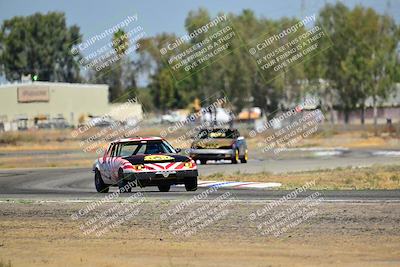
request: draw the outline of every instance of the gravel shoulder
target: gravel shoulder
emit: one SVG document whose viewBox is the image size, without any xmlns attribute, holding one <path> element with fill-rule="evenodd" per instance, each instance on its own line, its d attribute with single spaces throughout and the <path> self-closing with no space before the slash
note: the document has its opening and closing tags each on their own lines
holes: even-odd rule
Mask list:
<svg viewBox="0 0 400 267">
<path fill-rule="evenodd" d="M 80 210 L 87 208 L 89 203 L 36 203 L 22 201 L 13 203 L 0 203 L 0 260 L 4 263 L 12 262 L 10 266 L 251 266 L 398 266 L 400 262 L 400 202 L 368 202 L 362 203 L 342 202 L 322 202 L 312 209 L 316 211 L 314 215 L 277 236 L 272 233 L 265 235 L 260 233 L 258 224 L 280 213 L 295 208 L 299 201 L 288 201 L 252 221 L 248 217 L 252 212 L 263 210 L 269 202 L 258 202 L 250 203 L 235 201 L 224 207 L 226 214 L 190 236 L 175 233 L 173 228 L 180 219 L 184 219 L 194 210 L 204 209 L 208 202 L 204 201 L 195 202 L 176 213 L 176 208 L 182 201 L 145 201 L 139 205 L 135 203 L 103 203 L 88 214 L 78 218 L 72 217 Z M 82 224 L 100 214 L 113 209 L 117 204 L 132 210 L 140 210 L 133 217 L 100 236 L 96 236 L 97 230 L 87 235 L 81 230 Z M 167 218 L 163 220 L 163 215 L 167 214 Z M 112 217 L 109 212 L 107 218 Z"/>
</svg>

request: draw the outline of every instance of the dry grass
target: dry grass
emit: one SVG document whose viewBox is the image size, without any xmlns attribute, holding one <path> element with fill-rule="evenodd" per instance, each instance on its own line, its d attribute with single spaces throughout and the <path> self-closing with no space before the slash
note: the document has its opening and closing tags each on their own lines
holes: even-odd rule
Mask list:
<svg viewBox="0 0 400 267">
<path fill-rule="evenodd" d="M 6 132 L 0 133 L 0 145 L 17 145 L 21 143 L 44 143 L 52 141 L 62 142 L 71 138 L 71 129 L 66 129 L 64 130 L 34 130 L 14 132 Z"/>
<path fill-rule="evenodd" d="M 376 166 L 361 168 L 340 168 L 332 169 L 290 173 L 280 174 L 274 174 L 266 172 L 253 174 L 245 174 L 241 173 L 229 174 L 223 174 L 219 173 L 207 176 L 200 177 L 205 180 L 228 181 L 257 182 L 280 182 L 283 186 L 278 189 L 293 189 L 302 186 L 306 183 L 315 180 L 315 185 L 310 189 L 329 189 L 333 190 L 337 189 L 348 190 L 357 189 L 355 190 L 370 189 L 400 189 L 400 165 L 390 165 L 388 166 Z"/>
<path fill-rule="evenodd" d="M 86 154 L 80 155 L 58 154 L 60 155 L 35 155 L 21 156 L 21 155 L 4 158 L 2 156 L 0 159 L 0 169 L 23 168 L 36 168 L 59 167 L 85 167 L 90 168 L 92 165 L 96 156 L 84 155 Z"/>
<path fill-rule="evenodd" d="M 2 260 L 0 260 L 0 267 L 9 267 L 13 266 L 11 265 L 11 261 L 5 262 Z"/>
<path fill-rule="evenodd" d="M 31 144 L 33 143 L 21 143 L 18 145 L 10 145 L 0 146 L 0 152 L 5 153 L 9 152 L 26 151 L 58 151 L 75 150 L 79 150 L 80 148 L 78 142 L 67 142 L 69 141 L 61 143 L 57 142 L 37 143 Z"/>
<path fill-rule="evenodd" d="M 6 132 L 0 133 L 0 150 L 8 151 L 27 149 L 35 149 L 40 146 L 49 146 L 54 149 L 69 147 L 75 148 L 79 147 L 79 142 L 99 132 L 101 128 L 93 128 L 83 134 L 79 134 L 75 137 L 71 134 L 73 130 L 69 129 L 59 130 L 33 130 L 17 132 Z M 391 148 L 400 147 L 400 138 L 394 136 L 382 135 L 377 137 L 369 130 L 352 129 L 339 131 L 331 127 L 322 127 L 317 133 L 307 138 L 296 144 L 297 147 L 308 147 L 312 146 L 331 147 L 342 146 L 352 148 L 366 148 L 370 147 Z M 182 140 L 188 140 L 183 144 L 190 144 L 191 141 L 188 132 L 191 128 L 183 127 L 171 132 L 167 131 L 166 139 L 174 144 L 177 142 L 182 144 Z M 161 131 L 167 130 L 169 124 L 156 127 L 141 127 L 135 135 L 142 136 L 159 136 Z M 271 130 L 259 134 L 254 138 L 248 137 L 248 129 L 241 129 L 241 133 L 247 138 L 250 148 L 256 148 L 256 144 L 263 141 L 268 135 L 272 134 Z"/>
</svg>

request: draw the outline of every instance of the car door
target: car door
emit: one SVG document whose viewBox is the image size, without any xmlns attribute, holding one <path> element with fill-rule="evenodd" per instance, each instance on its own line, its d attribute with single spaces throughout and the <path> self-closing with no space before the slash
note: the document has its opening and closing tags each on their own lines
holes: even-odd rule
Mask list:
<svg viewBox="0 0 400 267">
<path fill-rule="evenodd" d="M 106 164 L 107 162 L 107 158 L 111 150 L 112 146 L 112 144 L 110 144 L 106 150 L 104 152 L 102 157 L 98 159 L 98 165 L 100 173 L 103 179 L 107 179 L 107 168 Z"/>
<path fill-rule="evenodd" d="M 110 179 L 114 181 L 118 181 L 118 172 L 120 165 L 120 160 L 119 153 L 121 146 L 121 144 L 115 144 L 112 150 L 111 150 L 109 170 L 110 170 Z"/>
<path fill-rule="evenodd" d="M 107 153 L 103 159 L 103 163 L 104 167 L 103 171 L 104 173 L 102 176 L 109 181 L 111 181 L 112 167 L 113 152 L 115 151 L 116 145 L 117 144 L 111 144 L 107 152 Z"/>
</svg>

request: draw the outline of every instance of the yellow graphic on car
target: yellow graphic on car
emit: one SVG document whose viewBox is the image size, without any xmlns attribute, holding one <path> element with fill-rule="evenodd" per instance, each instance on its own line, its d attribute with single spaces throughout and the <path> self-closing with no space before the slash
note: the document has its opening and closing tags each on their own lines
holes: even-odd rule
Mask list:
<svg viewBox="0 0 400 267">
<path fill-rule="evenodd" d="M 149 156 L 145 156 L 144 159 L 146 161 L 152 161 L 173 160 L 174 158 L 170 156 L 164 155 L 147 155 Z"/>
<path fill-rule="evenodd" d="M 198 144 L 196 145 L 198 149 L 199 148 L 204 148 L 208 149 L 206 148 L 212 149 L 219 148 L 220 146 L 219 144 L 213 143 L 209 143 L 207 144 Z"/>
<path fill-rule="evenodd" d="M 209 133 L 209 137 L 214 138 L 222 137 L 226 137 L 226 133 L 224 132 L 219 131 L 217 132 L 213 132 Z"/>
<path fill-rule="evenodd" d="M 219 145 L 217 144 L 211 143 L 209 144 L 208 144 L 203 145 L 207 148 L 219 148 Z"/>
</svg>

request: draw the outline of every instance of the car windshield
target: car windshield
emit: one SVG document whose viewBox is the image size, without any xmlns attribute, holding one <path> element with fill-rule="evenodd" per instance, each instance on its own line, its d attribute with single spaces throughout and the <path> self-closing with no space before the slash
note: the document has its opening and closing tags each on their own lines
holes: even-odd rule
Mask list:
<svg viewBox="0 0 400 267">
<path fill-rule="evenodd" d="M 147 141 L 131 142 L 121 143 L 119 148 L 118 155 L 122 157 L 126 157 L 134 155 L 140 155 L 159 154 L 172 153 L 176 153 L 176 152 L 172 146 L 166 142 L 164 141 L 158 140 L 156 141 Z"/>
<path fill-rule="evenodd" d="M 237 137 L 237 134 L 235 130 L 227 129 L 204 129 L 206 130 L 202 130 L 198 133 L 197 138 L 200 139 L 215 138 L 213 139 L 224 138 L 233 139 Z"/>
</svg>

